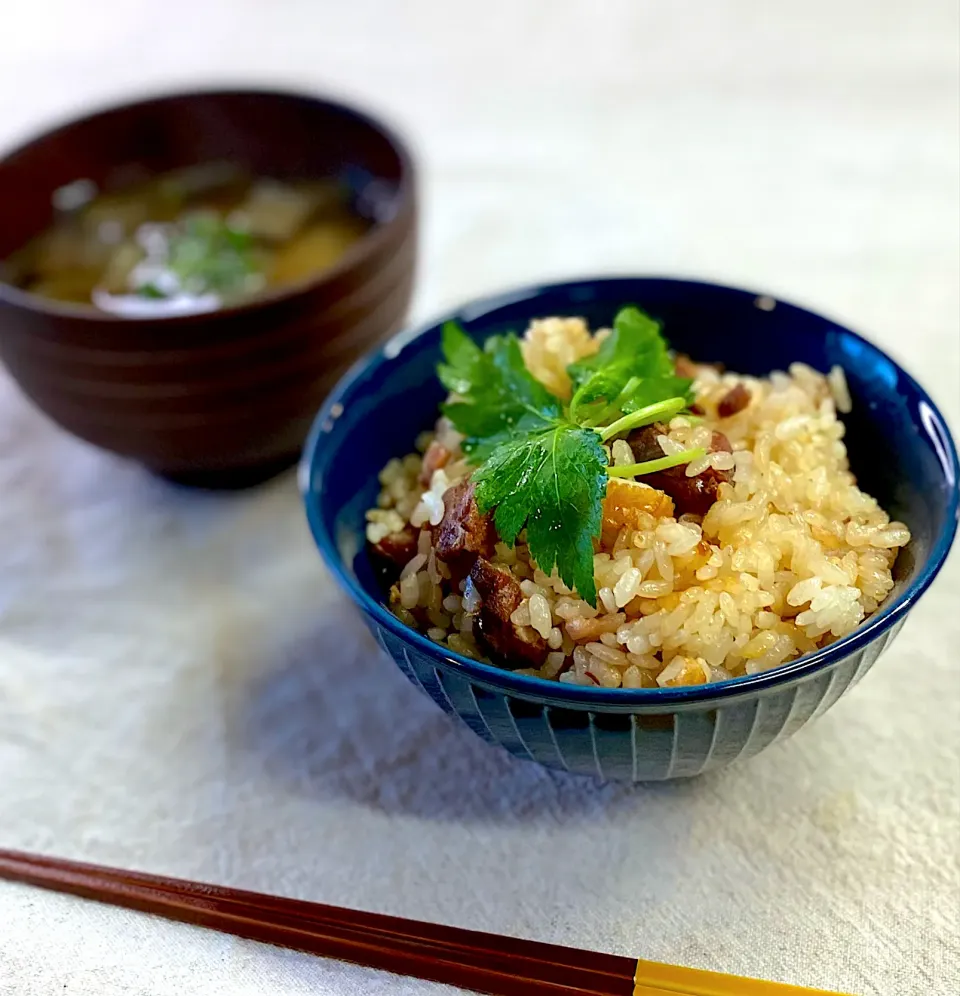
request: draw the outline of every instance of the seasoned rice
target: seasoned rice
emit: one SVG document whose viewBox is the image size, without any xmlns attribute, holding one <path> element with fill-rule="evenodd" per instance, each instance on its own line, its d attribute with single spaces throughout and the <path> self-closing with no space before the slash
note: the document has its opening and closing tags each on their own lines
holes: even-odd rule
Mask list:
<svg viewBox="0 0 960 996">
<path fill-rule="evenodd" d="M 892 522 L 876 500 L 859 489 L 849 468 L 838 411 L 850 411 L 851 399 L 840 367 L 825 375 L 801 363 L 759 379 L 701 366 L 693 388 L 704 418 L 674 417 L 658 442 L 665 455 L 708 445 L 713 430 L 722 430 L 734 452 L 711 452 L 686 467 L 688 477 L 712 468 L 732 472 L 732 482 L 719 484 L 718 499 L 703 516 L 674 515 L 673 503 L 660 493 L 628 481 L 610 479 L 608 490 L 626 487 L 643 502 L 620 506 L 608 517 L 594 551 L 597 608 L 582 600 L 553 573 L 548 577 L 532 562 L 522 534 L 514 549 L 498 543 L 491 562 L 507 568 L 520 584 L 524 598 L 510 619 L 517 627 L 531 627 L 548 645 L 541 666 L 523 672 L 574 684 L 633 688 L 700 684 L 770 669 L 848 634 L 877 609 L 893 588 L 892 565 L 911 535 L 904 523 Z M 479 599 L 471 584 L 452 582 L 449 569 L 433 555 L 431 527 L 442 521 L 444 492 L 471 472 L 461 452 L 459 434 L 444 420 L 417 441 L 420 452 L 390 461 L 381 471 L 378 505 L 367 513 L 367 538 L 372 544 L 409 524 L 419 531 L 418 547 L 391 592 L 391 606 L 400 618 L 456 652 L 485 660 L 473 634 Z M 522 343 L 524 360 L 533 375 L 560 396 L 569 395 L 568 364 L 595 352 L 603 332 L 593 337 L 582 319 L 550 318 L 533 322 Z M 426 448 L 435 437 L 450 451 L 451 459 L 433 473 L 427 489 L 418 481 Z M 749 392 L 749 404 L 731 417 L 719 418 L 717 405 L 739 383 Z M 630 447 L 620 439 L 612 444 L 611 463 L 633 463 Z"/>
</svg>

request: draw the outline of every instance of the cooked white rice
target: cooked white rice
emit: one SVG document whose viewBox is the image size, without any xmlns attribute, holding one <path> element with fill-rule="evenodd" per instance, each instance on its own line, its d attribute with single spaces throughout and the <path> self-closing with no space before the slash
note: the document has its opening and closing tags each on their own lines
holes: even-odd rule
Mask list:
<svg viewBox="0 0 960 996">
<path fill-rule="evenodd" d="M 826 376 L 799 362 L 786 371 L 759 379 L 702 368 L 694 385 L 698 402 L 707 415 L 699 424 L 677 416 L 659 443 L 666 454 L 708 444 L 713 428 L 726 434 L 734 453 L 711 453 L 686 468 L 691 477 L 709 467 L 733 471 L 733 483 L 720 485 L 719 498 L 703 518 L 638 511 L 629 526 L 605 531 L 593 557 L 599 604 L 594 609 L 558 579 L 537 569 L 522 541 L 513 549 L 498 543 L 493 562 L 508 567 L 521 585 L 525 598 L 511 619 L 518 626 L 531 626 L 548 644 L 540 669 L 523 671 L 576 684 L 627 687 L 694 685 L 772 668 L 847 634 L 878 608 L 893 586 L 891 567 L 910 535 L 905 524 L 892 521 L 874 499 L 859 489 L 850 471 L 838 412 L 851 409 L 843 371 L 836 367 Z M 389 461 L 381 473 L 378 507 L 368 512 L 367 538 L 375 543 L 409 523 L 421 530 L 418 550 L 391 593 L 391 605 L 400 618 L 456 652 L 484 659 L 472 635 L 478 597 L 471 587 L 453 586 L 446 567 L 433 556 L 430 530 L 443 516 L 443 492 L 470 471 L 460 452 L 458 434 L 442 419 L 435 433 L 454 455 L 423 490 L 417 480 L 422 461 L 420 453 Z M 580 319 L 552 318 L 533 322 L 522 345 L 530 372 L 558 394 L 570 391 L 565 369 L 572 361 L 596 351 L 598 340 Z M 733 417 L 718 418 L 717 403 L 739 382 L 751 393 L 748 406 Z M 613 443 L 611 461 L 622 464 L 634 461 L 628 444 Z M 417 441 L 422 452 L 435 435 L 430 432 Z"/>
</svg>

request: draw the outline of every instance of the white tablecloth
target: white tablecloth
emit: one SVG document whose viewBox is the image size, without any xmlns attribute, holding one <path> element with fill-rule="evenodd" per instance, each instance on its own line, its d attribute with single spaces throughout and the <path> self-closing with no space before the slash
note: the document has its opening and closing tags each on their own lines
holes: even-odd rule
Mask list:
<svg viewBox="0 0 960 996">
<path fill-rule="evenodd" d="M 742 767 L 682 784 L 626 788 L 553 775 L 485 746 L 414 691 L 377 650 L 321 566 L 304 525 L 292 475 L 248 493 L 222 497 L 174 489 L 63 434 L 33 410 L 4 375 L 0 376 L 0 843 L 470 927 L 866 994 L 925 996 L 960 992 L 958 922 L 960 561 L 954 557 L 886 657 L 855 691 L 815 725 Z M 6 144 L 88 104 L 170 84 L 249 80 L 321 87 L 362 99 L 408 130 L 423 164 L 425 223 L 417 317 L 484 292 L 547 277 L 615 271 L 706 275 L 795 299 L 848 321 L 905 361 L 958 427 L 958 251 L 957 7 L 940 2 L 518 2 L 193 2 L 79 4 L 62 0 L 5 7 L 0 84 L 0 137 Z M 0 992 L 7 994 L 419 994 L 451 991 L 8 884 L 0 884 Z"/>
</svg>

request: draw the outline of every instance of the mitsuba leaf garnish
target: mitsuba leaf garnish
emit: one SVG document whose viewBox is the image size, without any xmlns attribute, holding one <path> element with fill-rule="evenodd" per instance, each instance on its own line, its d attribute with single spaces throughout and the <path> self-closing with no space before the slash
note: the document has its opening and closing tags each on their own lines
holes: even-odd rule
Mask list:
<svg viewBox="0 0 960 996">
<path fill-rule="evenodd" d="M 664 468 L 661 460 L 620 469 L 610 467 L 603 444 L 631 429 L 676 415 L 692 403 L 691 380 L 678 377 L 657 323 L 633 306 L 618 312 L 612 331 L 595 354 L 568 367 L 574 393 L 568 405 L 545 388 L 525 367 L 518 338 L 511 333 L 489 337 L 482 349 L 454 322 L 443 328 L 442 345 L 445 362 L 438 366 L 439 379 L 452 395 L 442 410 L 465 439 L 462 447 L 477 468 L 473 475 L 479 510 L 492 513 L 502 541 L 512 546 L 525 528 L 530 555 L 547 575 L 555 568 L 562 581 L 592 605 L 597 605 L 593 566 L 594 540 L 600 533 L 607 475 L 636 476 Z M 671 466 L 703 456 L 703 450 L 692 450 L 668 459 Z"/>
<path fill-rule="evenodd" d="M 447 322 L 442 333 L 442 348 L 446 362 L 437 366 L 439 380 L 454 395 L 443 407 L 444 413 L 465 437 L 463 449 L 476 463 L 485 459 L 497 445 L 510 439 L 543 430 L 562 417 L 563 403 L 531 375 L 524 363 L 516 335 L 490 336 L 482 349 L 453 322 Z"/>
<path fill-rule="evenodd" d="M 676 376 L 674 362 L 670 356 L 658 323 L 635 307 L 625 307 L 616 315 L 611 333 L 601 344 L 597 353 L 571 365 L 568 371 L 575 388 L 570 405 L 571 416 L 586 424 L 602 424 L 668 398 L 681 397 L 687 404 L 692 403 L 691 380 Z"/>
<path fill-rule="evenodd" d="M 228 294 L 240 291 L 248 279 L 258 273 L 258 262 L 252 235 L 235 229 L 217 215 L 198 212 L 186 217 L 169 239 L 167 264 L 171 272 L 176 275 L 179 285 L 192 293 L 214 292 Z"/>
<path fill-rule="evenodd" d="M 541 570 L 550 573 L 554 565 L 565 584 L 576 588 L 582 597 L 595 604 L 596 595 L 593 573 L 593 537 L 599 534 L 603 497 L 605 492 L 607 459 L 598 436 L 593 430 L 579 427 L 565 420 L 550 428 L 506 441 L 497 446 L 474 475 L 477 503 L 483 512 L 493 507 L 495 527 L 503 542 L 513 546 L 522 528 L 526 527 L 528 547 Z"/>
</svg>

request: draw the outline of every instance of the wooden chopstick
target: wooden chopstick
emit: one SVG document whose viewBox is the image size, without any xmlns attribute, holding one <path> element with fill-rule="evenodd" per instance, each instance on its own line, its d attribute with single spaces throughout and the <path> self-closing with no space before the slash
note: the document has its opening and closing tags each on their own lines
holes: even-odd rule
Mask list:
<svg viewBox="0 0 960 996">
<path fill-rule="evenodd" d="M 0 876 L 261 941 L 415 977 L 450 983 L 464 988 L 506 996 L 566 996 L 578 992 L 594 996 L 630 996 L 635 960 L 408 920 L 250 892 L 9 851 L 0 851 Z"/>
<path fill-rule="evenodd" d="M 0 877 L 218 930 L 222 932 L 413 977 L 446 983 L 496 996 L 727 996 L 809 996 L 817 991 L 655 963 L 359 911 L 61 859 L 0 849 Z"/>
</svg>

